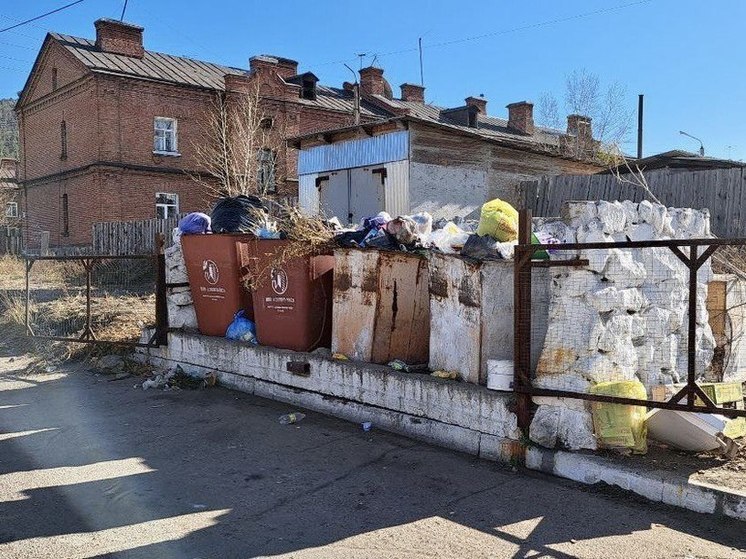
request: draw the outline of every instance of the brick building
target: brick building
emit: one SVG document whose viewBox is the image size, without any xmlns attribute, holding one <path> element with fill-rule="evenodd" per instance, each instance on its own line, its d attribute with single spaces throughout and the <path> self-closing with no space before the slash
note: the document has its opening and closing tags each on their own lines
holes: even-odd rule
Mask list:
<svg viewBox="0 0 746 559">
<path fill-rule="evenodd" d="M 216 95 L 244 92 L 248 84 L 258 85 L 265 111 L 272 114 L 272 124 L 294 136 L 354 124 L 356 107 L 353 89 L 324 87 L 312 72 L 298 73 L 297 61 L 266 55 L 251 57 L 247 70 L 144 50 L 142 27 L 106 19 L 95 21 L 96 37 L 94 41 L 50 32 L 45 39 L 16 106 L 20 132 L 19 184 L 23 192 L 24 227 L 29 248 L 36 248 L 41 230 L 50 232 L 50 246 L 83 245 L 90 243 L 91 227 L 94 222 L 142 219 L 207 208 L 209 194 L 190 177 L 200 173 L 194 147 L 204 136 L 203 123 Z M 287 180 L 270 188 L 280 195 L 296 195 L 295 154 L 289 151 L 286 161 L 277 163 L 285 167 Z M 362 123 L 388 115 L 375 104 L 363 100 L 357 110 Z"/>
<path fill-rule="evenodd" d="M 489 115 L 485 97 L 466 97 L 464 106 L 441 107 L 426 103 L 424 87 L 403 83 L 400 98 L 394 98 L 380 68 L 364 68 L 361 72 L 362 99 L 387 112 L 390 116 L 379 121 L 290 138 L 289 143 L 300 150 L 298 163 L 300 207 L 306 212 L 333 215 L 350 224 L 383 210 L 395 215 L 427 211 L 437 218 L 478 218 L 481 205 L 486 201 L 498 197 L 515 205 L 521 204 L 520 183 L 546 175 L 598 173 L 603 167 L 595 159 L 601 144 L 592 137 L 591 119 L 578 115 L 568 115 L 566 131 L 534 125 L 533 103 L 523 101 L 506 105 L 507 119 Z"/>
</svg>

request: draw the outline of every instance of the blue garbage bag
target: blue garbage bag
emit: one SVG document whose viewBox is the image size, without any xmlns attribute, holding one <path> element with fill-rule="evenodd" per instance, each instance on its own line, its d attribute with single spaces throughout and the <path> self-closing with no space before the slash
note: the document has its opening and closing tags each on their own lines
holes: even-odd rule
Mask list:
<svg viewBox="0 0 746 559">
<path fill-rule="evenodd" d="M 192 212 L 183 217 L 179 222 L 178 227 L 182 234 L 204 234 L 210 231 L 211 223 L 211 217 L 201 212 Z"/>
<path fill-rule="evenodd" d="M 256 336 L 256 328 L 255 323 L 244 316 L 245 311 L 242 309 L 235 314 L 232 322 L 228 327 L 226 333 L 226 338 L 234 340 L 249 342 L 254 344 L 258 343 Z"/>
</svg>

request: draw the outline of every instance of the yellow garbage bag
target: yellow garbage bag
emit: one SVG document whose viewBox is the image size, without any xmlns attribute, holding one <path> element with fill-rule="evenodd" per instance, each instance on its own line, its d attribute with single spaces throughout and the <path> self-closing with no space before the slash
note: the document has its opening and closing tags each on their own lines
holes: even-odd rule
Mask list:
<svg viewBox="0 0 746 559">
<path fill-rule="evenodd" d="M 599 402 L 591 402 L 593 424 L 595 433 L 600 447 L 623 449 L 631 449 L 634 453 L 643 454 L 647 452 L 647 425 L 645 421 L 647 410 L 645 406 L 624 405 Z M 593 394 L 647 400 L 647 393 L 643 384 L 635 379 L 628 381 L 610 381 L 597 384 L 589 388 L 589 393 Z"/>
<path fill-rule="evenodd" d="M 518 237 L 518 224 L 519 218 L 517 210 L 508 203 L 497 198 L 485 203 L 482 207 L 477 234 L 481 236 L 488 235 L 501 242 L 515 241 Z"/>
</svg>

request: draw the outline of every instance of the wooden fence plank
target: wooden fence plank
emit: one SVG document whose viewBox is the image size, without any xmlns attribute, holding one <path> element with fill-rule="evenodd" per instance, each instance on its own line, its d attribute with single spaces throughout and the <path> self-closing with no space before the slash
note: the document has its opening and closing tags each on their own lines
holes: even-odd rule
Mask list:
<svg viewBox="0 0 746 559">
<path fill-rule="evenodd" d="M 744 174 L 741 168 L 695 171 L 683 171 L 664 169 L 644 173 L 650 190 L 664 205 L 671 207 L 689 207 L 697 209 L 710 209 L 712 232 L 721 237 L 746 237 L 746 196 L 744 192 Z M 562 205 L 569 200 L 632 200 L 637 202 L 650 197 L 642 187 L 621 183 L 611 174 L 542 177 L 536 181 L 522 185 L 522 207 L 534 209 L 534 215 L 548 217 L 559 216 Z"/>
</svg>

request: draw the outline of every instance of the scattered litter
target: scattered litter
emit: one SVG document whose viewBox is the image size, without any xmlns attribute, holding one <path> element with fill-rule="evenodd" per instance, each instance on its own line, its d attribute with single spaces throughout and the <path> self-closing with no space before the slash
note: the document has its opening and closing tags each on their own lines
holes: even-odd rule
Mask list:
<svg viewBox="0 0 746 559">
<path fill-rule="evenodd" d="M 367 432 L 371 430 L 373 425 L 372 422 L 367 421 L 362 423 L 361 426 L 363 430 L 363 431 Z"/>
<path fill-rule="evenodd" d="M 188 375 L 179 364 L 175 367 L 164 374 L 158 374 L 151 378 L 146 380 L 140 385 L 135 385 L 136 388 L 141 387 L 144 391 L 153 388 L 159 388 L 165 391 L 171 390 L 188 389 L 198 389 L 213 386 L 217 383 L 217 375 L 213 372 L 208 373 L 203 377 Z"/>
<path fill-rule="evenodd" d="M 116 374 L 113 377 L 108 379 L 109 382 L 114 381 L 125 379 L 130 377 L 131 375 L 130 373 L 126 372 L 120 372 Z"/>
<path fill-rule="evenodd" d="M 280 416 L 279 423 L 285 425 L 290 424 L 294 424 L 300 421 L 305 418 L 305 414 L 298 412 L 291 413 Z"/>
<path fill-rule="evenodd" d="M 403 361 L 399 359 L 394 359 L 388 363 L 388 366 L 395 370 L 405 372 L 411 372 L 409 365 Z"/>
<path fill-rule="evenodd" d="M 460 373 L 453 371 L 437 370 L 433 372 L 432 371 L 431 376 L 438 378 L 450 380 L 460 380 Z"/>
<path fill-rule="evenodd" d="M 192 212 L 181 218 L 178 224 L 178 230 L 185 234 L 204 234 L 210 232 L 211 228 L 211 218 L 206 214 L 199 212 Z"/>
<path fill-rule="evenodd" d="M 722 415 L 679 411 L 675 410 L 654 409 L 646 415 L 647 425 L 651 438 L 680 449 L 688 451 L 698 452 L 718 450 L 729 458 L 734 458 L 741 447 L 731 438 L 723 434 L 730 420 Z"/>
<path fill-rule="evenodd" d="M 338 360 L 342 360 L 346 361 L 350 359 L 345 355 L 341 353 L 334 353 L 332 356 L 333 359 Z"/>
</svg>

